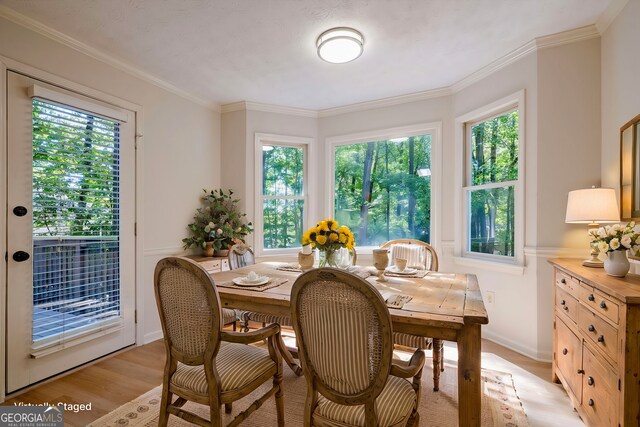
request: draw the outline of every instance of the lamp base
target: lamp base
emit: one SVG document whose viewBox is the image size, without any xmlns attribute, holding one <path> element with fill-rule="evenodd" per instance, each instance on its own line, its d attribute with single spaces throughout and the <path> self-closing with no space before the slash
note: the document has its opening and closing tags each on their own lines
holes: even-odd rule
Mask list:
<svg viewBox="0 0 640 427">
<path fill-rule="evenodd" d="M 599 260 L 587 259 L 582 262 L 582 264 L 583 266 L 595 268 L 602 268 L 604 267 L 604 263 L 601 261 Z"/>
</svg>

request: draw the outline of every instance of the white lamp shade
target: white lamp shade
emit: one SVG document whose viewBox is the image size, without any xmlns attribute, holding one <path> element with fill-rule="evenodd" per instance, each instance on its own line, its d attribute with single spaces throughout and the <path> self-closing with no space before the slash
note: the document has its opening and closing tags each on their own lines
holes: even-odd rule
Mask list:
<svg viewBox="0 0 640 427">
<path fill-rule="evenodd" d="M 614 189 L 606 188 L 592 188 L 570 191 L 568 197 L 565 223 L 585 223 L 589 224 L 596 223 L 615 223 L 620 221 L 619 209 Z"/>
</svg>

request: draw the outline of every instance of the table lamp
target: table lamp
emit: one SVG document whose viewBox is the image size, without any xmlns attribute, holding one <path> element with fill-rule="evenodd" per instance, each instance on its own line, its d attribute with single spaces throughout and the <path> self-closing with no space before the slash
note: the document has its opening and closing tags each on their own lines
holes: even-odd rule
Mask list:
<svg viewBox="0 0 640 427">
<path fill-rule="evenodd" d="M 603 223 L 618 223 L 620 219 L 619 211 L 616 197 L 615 190 L 610 188 L 597 188 L 593 187 L 588 189 L 575 190 L 568 193 L 568 198 L 565 223 L 588 224 L 589 228 L 596 228 Z M 591 258 L 583 261 L 583 266 L 594 267 L 603 267 L 603 262 L 598 259 L 598 250 L 591 244 Z"/>
</svg>

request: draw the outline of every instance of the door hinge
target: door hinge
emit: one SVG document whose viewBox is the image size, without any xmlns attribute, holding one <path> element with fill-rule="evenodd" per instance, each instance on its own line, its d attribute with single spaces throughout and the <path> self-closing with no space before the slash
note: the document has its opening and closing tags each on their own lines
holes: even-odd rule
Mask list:
<svg viewBox="0 0 640 427">
<path fill-rule="evenodd" d="M 618 382 L 618 390 L 621 391 L 621 379 L 619 379 Z"/>
<path fill-rule="evenodd" d="M 137 310 L 134 310 L 134 323 L 136 324 L 138 323 L 137 318 Z"/>
<path fill-rule="evenodd" d="M 137 236 L 137 222 L 135 222 L 134 225 L 134 236 Z"/>
<path fill-rule="evenodd" d="M 5 262 L 8 262 L 8 252 L 5 252 L 5 256 L 4 259 L 5 257 Z"/>
</svg>

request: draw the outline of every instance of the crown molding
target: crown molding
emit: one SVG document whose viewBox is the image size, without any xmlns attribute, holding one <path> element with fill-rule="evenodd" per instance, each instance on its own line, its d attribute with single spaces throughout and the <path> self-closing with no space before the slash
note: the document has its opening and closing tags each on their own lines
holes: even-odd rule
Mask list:
<svg viewBox="0 0 640 427">
<path fill-rule="evenodd" d="M 450 87 L 442 88 L 395 96 L 343 106 L 319 110 L 318 117 L 326 117 L 361 111 L 387 107 L 402 104 L 414 102 L 451 95 L 452 92 Z"/>
<path fill-rule="evenodd" d="M 455 93 L 479 81 L 519 60 L 527 55 L 542 49 L 586 40 L 601 36 L 595 24 L 537 38 L 531 41 L 489 64 L 466 77 L 451 86 L 452 93 Z"/>
<path fill-rule="evenodd" d="M 598 19 L 595 24 L 600 34 L 603 34 L 628 3 L 628 0 L 612 0 L 601 16 Z"/>
<path fill-rule="evenodd" d="M 318 116 L 318 111 L 316 110 L 307 109 L 275 105 L 244 101 L 233 103 L 225 104 L 220 107 L 221 114 L 244 110 L 249 111 L 257 111 L 295 116 L 317 118 Z"/>
<path fill-rule="evenodd" d="M 210 101 L 183 90 L 131 64 L 90 46 L 7 7 L 0 4 L 0 17 L 15 23 L 118 69 L 202 106 L 223 114 L 235 111 L 258 111 L 311 118 L 326 117 L 386 107 L 452 95 L 502 69 L 529 54 L 545 48 L 553 47 L 599 37 L 606 29 L 625 6 L 629 0 L 613 0 L 595 24 L 559 33 L 537 38 L 485 66 L 450 86 L 436 89 L 407 94 L 331 108 L 316 110 L 267 104 L 244 101 L 222 105 Z"/>
<path fill-rule="evenodd" d="M 71 48 L 92 58 L 107 64 L 117 69 L 172 93 L 200 105 L 218 112 L 220 111 L 220 106 L 203 98 L 193 95 L 131 64 L 93 47 L 24 15 L 21 14 L 5 6 L 0 5 L 0 17 L 35 32 L 61 44 Z"/>
<path fill-rule="evenodd" d="M 573 43 L 596 38 L 600 36 L 597 26 L 594 24 L 563 32 L 535 38 L 536 47 L 538 50 Z"/>
</svg>

